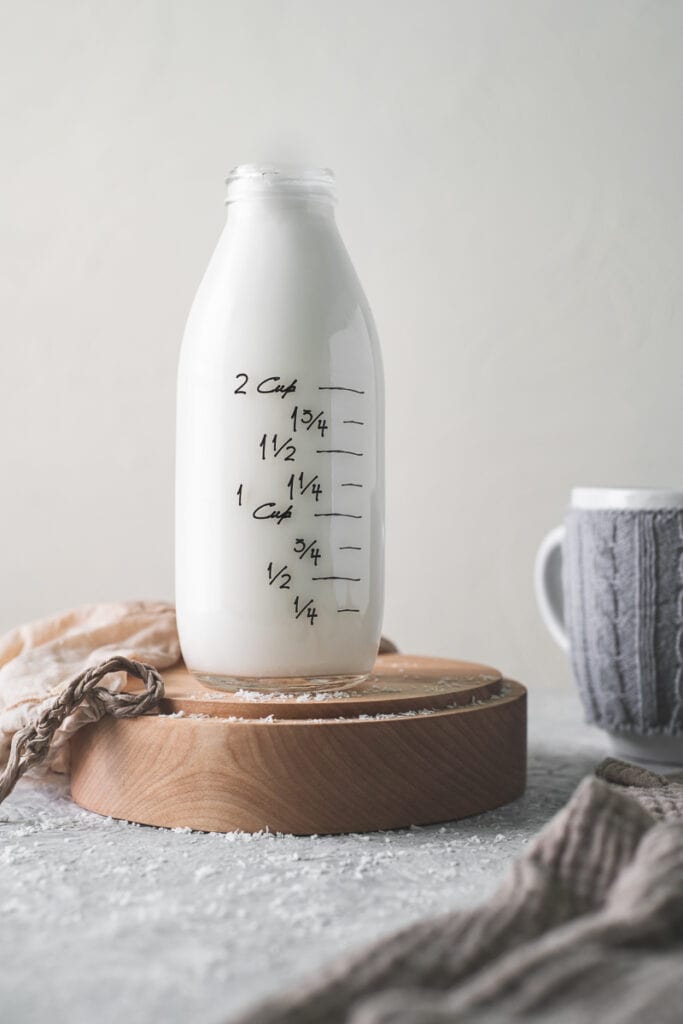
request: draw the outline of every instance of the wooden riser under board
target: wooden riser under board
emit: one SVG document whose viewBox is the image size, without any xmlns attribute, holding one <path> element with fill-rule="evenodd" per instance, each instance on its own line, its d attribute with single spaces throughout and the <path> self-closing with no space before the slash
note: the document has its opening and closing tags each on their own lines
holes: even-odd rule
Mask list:
<svg viewBox="0 0 683 1024">
<path fill-rule="evenodd" d="M 92 811 L 145 824 L 223 832 L 239 830 L 310 834 L 370 831 L 453 820 L 501 806 L 523 794 L 526 777 L 526 689 L 487 666 L 441 659 L 392 654 L 379 657 L 372 676 L 349 692 L 315 699 L 281 695 L 244 696 L 205 688 L 181 666 L 163 673 L 167 691 L 158 713 L 135 719 L 105 718 L 78 731 L 71 742 L 71 784 L 74 801 Z"/>
</svg>

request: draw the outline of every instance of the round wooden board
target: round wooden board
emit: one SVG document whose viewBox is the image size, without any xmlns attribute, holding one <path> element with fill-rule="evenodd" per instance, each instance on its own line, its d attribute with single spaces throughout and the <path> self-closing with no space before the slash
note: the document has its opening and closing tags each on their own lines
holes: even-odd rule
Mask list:
<svg viewBox="0 0 683 1024">
<path fill-rule="evenodd" d="M 214 717 L 264 718 L 270 716 L 280 719 L 356 717 L 363 714 L 370 715 L 445 708 L 487 698 L 499 692 L 502 682 L 501 673 L 491 666 L 439 658 L 400 655 L 396 653 L 379 656 L 371 676 L 361 683 L 342 691 L 328 691 L 292 694 L 233 692 L 209 688 L 192 676 L 184 666 L 180 665 L 164 672 L 165 696 L 160 705 L 161 713 L 205 714 Z M 139 680 L 130 680 L 131 688 L 139 687 Z"/>
<path fill-rule="evenodd" d="M 236 830 L 304 834 L 370 831 L 453 820 L 497 807 L 519 796 L 524 790 L 526 775 L 526 691 L 520 684 L 504 679 L 495 669 L 468 663 L 391 654 L 380 656 L 372 676 L 352 691 L 306 700 L 299 696 L 243 695 L 205 689 L 181 667 L 165 672 L 166 694 L 159 713 L 136 719 L 103 719 L 78 731 L 71 742 L 71 784 L 73 799 L 85 808 L 106 815 L 152 825 L 225 832 Z"/>
</svg>

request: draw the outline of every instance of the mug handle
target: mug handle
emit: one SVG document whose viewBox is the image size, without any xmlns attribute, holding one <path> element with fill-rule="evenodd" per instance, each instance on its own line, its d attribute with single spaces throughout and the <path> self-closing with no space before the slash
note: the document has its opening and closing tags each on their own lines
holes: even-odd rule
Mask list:
<svg viewBox="0 0 683 1024">
<path fill-rule="evenodd" d="M 564 606 L 562 580 L 562 548 L 565 536 L 565 526 L 558 526 L 550 531 L 543 540 L 536 555 L 534 570 L 534 586 L 536 599 L 541 616 L 548 630 L 555 641 L 566 653 L 570 649 L 564 619 Z"/>
</svg>

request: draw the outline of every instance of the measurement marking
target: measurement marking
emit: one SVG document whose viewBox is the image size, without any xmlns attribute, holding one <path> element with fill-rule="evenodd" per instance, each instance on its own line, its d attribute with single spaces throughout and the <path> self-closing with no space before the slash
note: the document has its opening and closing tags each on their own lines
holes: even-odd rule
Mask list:
<svg viewBox="0 0 683 1024">
<path fill-rule="evenodd" d="M 362 488 L 364 485 L 361 483 L 357 483 L 345 482 L 347 483 L 343 483 L 339 486 L 344 487 L 355 487 Z"/>
<path fill-rule="evenodd" d="M 303 484 L 303 479 L 301 482 L 302 489 L 301 491 L 302 497 L 310 487 L 317 481 L 318 477 L 316 474 L 304 487 Z"/>
<path fill-rule="evenodd" d="M 298 597 L 295 601 L 295 615 L 296 619 L 300 618 L 303 613 L 313 604 L 313 599 L 309 599 L 301 608 L 298 608 Z"/>
<path fill-rule="evenodd" d="M 273 585 L 279 581 L 279 585 L 278 589 L 285 590 L 290 590 L 291 574 L 287 570 L 288 566 L 286 564 L 275 572 L 272 560 L 268 565 L 267 569 L 269 586 Z"/>
<path fill-rule="evenodd" d="M 338 613 L 349 612 L 356 612 L 356 613 L 360 612 L 360 609 L 352 608 L 342 608 L 337 610 Z"/>
<path fill-rule="evenodd" d="M 346 454 L 360 457 L 364 453 L 347 450 L 339 449 L 329 449 L 325 450 L 316 450 L 316 454 L 324 454 L 328 453 L 331 454 L 335 453 Z"/>
<path fill-rule="evenodd" d="M 276 459 L 283 450 L 286 446 L 292 442 L 292 438 L 290 437 L 278 448 L 276 448 L 276 442 L 274 439 L 273 445 L 275 452 Z"/>
<path fill-rule="evenodd" d="M 351 419 L 346 419 L 342 421 L 344 422 L 342 423 L 346 424 L 365 425 L 363 421 L 358 421 Z"/>
<path fill-rule="evenodd" d="M 362 395 L 365 394 L 364 390 L 359 389 L 350 387 L 340 386 L 319 386 L 319 390 L 334 390 L 350 392 Z"/>
<path fill-rule="evenodd" d="M 357 546 L 347 545 L 345 546 L 341 546 L 340 545 L 339 550 L 352 550 L 361 551 L 363 547 Z"/>
<path fill-rule="evenodd" d="M 314 581 L 319 581 L 336 580 L 354 582 L 360 582 L 361 578 L 346 577 L 340 576 L 326 576 L 324 577 L 312 577 L 311 580 Z"/>
<path fill-rule="evenodd" d="M 345 513 L 332 512 L 328 513 L 315 513 L 314 516 L 317 517 L 342 517 L 358 519 L 362 518 L 362 514 L 351 514 Z"/>
<path fill-rule="evenodd" d="M 268 566 L 269 578 L 269 585 L 273 585 L 282 575 L 282 574 L 286 572 L 287 566 L 285 565 L 279 569 L 275 574 L 271 576 L 273 566 L 271 561 Z"/>
<path fill-rule="evenodd" d="M 322 410 L 315 418 L 311 420 L 311 422 L 306 426 L 307 432 L 320 421 L 320 417 L 324 416 Z"/>
</svg>

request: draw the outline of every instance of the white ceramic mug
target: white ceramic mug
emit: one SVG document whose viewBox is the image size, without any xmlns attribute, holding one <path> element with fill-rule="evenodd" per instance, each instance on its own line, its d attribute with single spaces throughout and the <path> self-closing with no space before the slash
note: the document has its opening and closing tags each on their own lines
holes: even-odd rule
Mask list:
<svg viewBox="0 0 683 1024">
<path fill-rule="evenodd" d="M 683 765 L 683 492 L 647 489 L 583 488 L 574 488 L 565 524 L 552 529 L 542 542 L 536 558 L 534 580 L 537 601 L 543 620 L 554 639 L 569 655 L 588 720 L 609 732 L 615 753 L 625 758 L 672 767 Z"/>
</svg>

